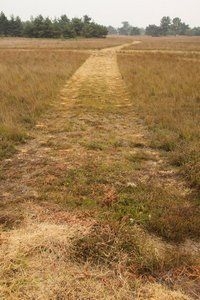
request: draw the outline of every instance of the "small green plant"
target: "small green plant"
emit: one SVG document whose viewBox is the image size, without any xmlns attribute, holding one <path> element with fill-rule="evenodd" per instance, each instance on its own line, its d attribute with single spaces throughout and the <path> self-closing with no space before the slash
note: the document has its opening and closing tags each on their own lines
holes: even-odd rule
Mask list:
<svg viewBox="0 0 200 300">
<path fill-rule="evenodd" d="M 88 150 L 99 150 L 101 151 L 105 149 L 105 145 L 101 142 L 95 141 L 91 141 L 93 142 L 90 142 L 85 145 Z"/>
</svg>

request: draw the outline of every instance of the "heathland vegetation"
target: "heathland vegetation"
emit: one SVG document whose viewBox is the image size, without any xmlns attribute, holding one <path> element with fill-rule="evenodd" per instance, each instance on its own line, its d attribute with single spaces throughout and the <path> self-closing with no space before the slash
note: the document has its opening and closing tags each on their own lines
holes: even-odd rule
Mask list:
<svg viewBox="0 0 200 300">
<path fill-rule="evenodd" d="M 7 38 L 0 39 L 0 95 L 1 99 L 0 104 L 0 160 L 11 155 L 15 150 L 15 146 L 27 139 L 29 129 L 33 127 L 39 116 L 49 108 L 63 84 L 84 61 L 89 56 L 89 52 L 85 52 L 85 50 L 92 49 L 99 49 L 107 47 L 116 46 L 133 40 L 129 38 L 115 38 L 109 37 L 106 39 L 86 39 L 62 41 L 63 40 L 41 39 Z M 74 52 L 68 50 L 81 50 Z"/>
<path fill-rule="evenodd" d="M 138 300 L 195 300 L 199 299 L 200 273 L 199 265 L 200 257 L 199 234 L 200 230 L 199 205 L 199 189 L 200 105 L 199 37 L 164 37 L 160 38 L 140 37 L 137 42 L 128 46 L 116 46 L 134 41 L 131 36 L 99 39 L 56 40 L 3 37 L 0 41 L 0 157 L 1 161 L 0 176 L 0 299 L 13 300 L 45 299 Z M 108 47 L 101 51 L 93 50 Z"/>
<path fill-rule="evenodd" d="M 100 49 L 112 47 L 121 45 L 126 43 L 130 43 L 133 41 L 133 37 L 129 36 L 121 36 L 116 38 L 115 36 L 109 36 L 106 38 L 91 38 L 69 39 L 48 39 L 28 38 L 20 37 L 16 38 L 10 37 L 4 37 L 0 38 L 0 50 L 5 49 L 12 50 L 16 49 L 20 50 L 34 50 L 38 49 L 55 50 L 75 50 L 79 51 L 79 50 L 83 51 L 87 50 L 87 51 Z"/>
<path fill-rule="evenodd" d="M 135 52 L 130 55 L 124 53 L 118 56 L 118 60 L 121 71 L 139 115 L 144 118 L 152 133 L 152 147 L 158 148 L 164 151 L 173 165 L 180 167 L 182 173 L 189 181 L 192 186 L 196 186 L 200 191 L 200 155 L 199 151 L 200 147 L 200 66 L 200 55 L 191 53 L 178 53 L 171 51 L 171 53 L 149 53 L 147 49 L 145 53 Z M 146 40 L 149 50 L 151 44 L 155 50 L 155 45 L 150 41 Z M 158 49 L 160 48 L 158 44 L 162 47 L 162 40 L 158 40 L 156 44 Z M 191 47 L 193 48 L 192 40 Z"/>
<path fill-rule="evenodd" d="M 84 61 L 89 56 L 84 53 L 61 52 L 42 50 L 28 51 L 24 52 L 1 50 L 0 55 L 1 68 L 0 69 L 0 96 L 1 100 L 0 105 L 0 159 L 10 156 L 15 150 L 15 145 L 26 140 L 27 136 L 27 130 L 31 128 L 41 113 L 45 111 L 49 107 L 67 78 L 69 78 L 73 73 Z"/>
<path fill-rule="evenodd" d="M 200 38 L 198 37 L 177 36 L 175 37 L 171 36 L 157 37 L 149 37 L 145 36 L 143 37 L 137 37 L 137 40 L 140 41 L 139 43 L 126 46 L 124 49 L 126 51 L 138 51 L 145 51 L 149 53 L 158 51 L 167 52 L 173 53 L 175 51 L 180 54 L 191 54 L 198 56 L 199 53 L 200 55 Z"/>
<path fill-rule="evenodd" d="M 98 24 L 92 21 L 90 17 L 86 15 L 82 18 L 72 18 L 71 20 L 65 15 L 63 15 L 59 18 L 53 20 L 48 17 L 45 18 L 41 15 L 38 16 L 27 21 L 23 21 L 18 17 L 11 16 L 10 18 L 7 18 L 5 14 L 1 11 L 0 18 L 0 36 L 22 37 L 37 38 L 71 38 L 84 37 L 88 38 L 101 37 L 105 37 L 108 32 L 106 27 Z"/>
</svg>

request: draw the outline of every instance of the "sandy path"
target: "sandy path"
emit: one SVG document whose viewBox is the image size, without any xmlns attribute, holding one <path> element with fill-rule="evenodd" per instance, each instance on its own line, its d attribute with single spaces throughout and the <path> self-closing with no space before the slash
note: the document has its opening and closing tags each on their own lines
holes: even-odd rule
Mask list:
<svg viewBox="0 0 200 300">
<path fill-rule="evenodd" d="M 2 165 L 2 179 L 0 183 L 2 213 L 6 213 L 7 223 L 11 228 L 1 234 L 0 260 L 3 279 L 0 291 L 1 299 L 136 299 L 124 278 L 115 275 L 107 269 L 103 270 L 92 268 L 86 265 L 81 267 L 71 263 L 68 258 L 70 246 L 73 240 L 88 233 L 95 220 L 90 216 L 86 216 L 82 213 L 70 212 L 62 208 L 64 203 L 70 198 L 77 200 L 76 197 L 84 197 L 82 186 L 67 180 L 71 171 L 80 170 L 85 172 L 85 168 L 92 165 L 96 168 L 103 167 L 117 166 L 117 178 L 120 183 L 126 185 L 159 180 L 160 185 L 174 185 L 180 192 L 184 190 L 182 182 L 177 179 L 176 170 L 170 168 L 163 160 L 158 152 L 154 151 L 148 147 L 148 133 L 141 122 L 134 113 L 134 107 L 130 101 L 118 68 L 116 52 L 126 45 L 116 47 L 93 52 L 89 59 L 82 65 L 67 83 L 61 92 L 61 96 L 37 126 L 32 130 L 31 134 L 34 138 L 24 145 L 19 147 L 17 155 L 4 161 Z M 126 171 L 125 176 L 120 170 L 127 162 L 126 155 L 141 152 L 141 147 L 148 157 L 140 169 Z M 99 184 L 95 183 L 89 196 L 95 195 L 101 199 L 101 191 L 105 189 L 105 196 L 113 192 L 116 183 Z M 181 294 L 175 292 L 171 293 L 162 289 L 162 298 L 156 296 L 152 299 L 187 299 Z M 74 180 L 83 180 L 82 175 L 78 173 Z M 104 278 L 109 278 L 109 285 L 105 284 Z"/>
</svg>

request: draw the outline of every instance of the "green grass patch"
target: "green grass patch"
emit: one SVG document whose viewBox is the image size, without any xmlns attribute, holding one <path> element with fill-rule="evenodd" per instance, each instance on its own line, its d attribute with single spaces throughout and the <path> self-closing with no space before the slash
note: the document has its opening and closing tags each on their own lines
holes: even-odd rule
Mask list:
<svg viewBox="0 0 200 300">
<path fill-rule="evenodd" d="M 92 141 L 84 144 L 86 148 L 86 149 L 91 150 L 98 150 L 103 151 L 106 147 L 107 145 L 100 141 Z"/>
<path fill-rule="evenodd" d="M 155 183 L 144 184 L 136 180 L 134 185 L 128 185 L 131 181 L 133 168 L 132 164 L 110 164 L 102 163 L 98 164 L 91 161 L 81 167 L 75 169 L 67 170 L 66 172 L 56 185 L 57 189 L 64 188 L 64 195 L 56 201 L 65 207 L 85 211 L 91 215 L 95 215 L 100 220 L 126 221 L 126 225 L 140 225 L 144 227 L 149 231 L 169 241 L 180 242 L 187 238 L 198 238 L 200 230 L 200 204 L 198 200 L 191 196 L 183 196 L 172 187 L 164 188 Z M 54 193 L 56 189 L 54 185 L 48 185 L 42 189 Z"/>
<path fill-rule="evenodd" d="M 190 202 L 190 199 L 186 199 L 177 194 L 176 192 L 169 189 L 168 190 L 158 187 L 149 185 L 149 186 L 141 184 L 136 187 L 126 187 L 121 189 L 119 196 L 119 201 L 113 204 L 111 211 L 111 214 L 114 219 L 121 220 L 126 216 L 131 223 L 142 225 L 147 229 L 168 240 L 179 242 L 188 237 L 193 238 L 198 238 L 200 229 L 200 221 L 199 217 L 200 213 L 200 204 L 197 200 Z"/>
</svg>

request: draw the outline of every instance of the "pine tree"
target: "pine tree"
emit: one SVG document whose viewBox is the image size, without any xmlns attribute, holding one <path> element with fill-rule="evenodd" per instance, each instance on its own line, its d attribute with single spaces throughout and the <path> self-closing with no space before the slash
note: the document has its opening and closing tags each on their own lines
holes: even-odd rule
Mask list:
<svg viewBox="0 0 200 300">
<path fill-rule="evenodd" d="M 2 11 L 0 14 L 0 36 L 7 36 L 8 24 L 8 20 L 4 13 Z"/>
</svg>

